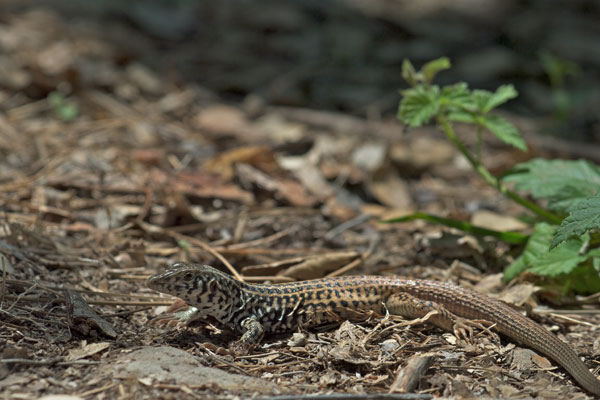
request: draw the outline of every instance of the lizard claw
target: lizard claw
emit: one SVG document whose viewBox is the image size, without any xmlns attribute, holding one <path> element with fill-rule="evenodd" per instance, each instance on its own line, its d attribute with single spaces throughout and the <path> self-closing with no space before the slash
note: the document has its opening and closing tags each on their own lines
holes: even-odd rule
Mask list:
<svg viewBox="0 0 600 400">
<path fill-rule="evenodd" d="M 494 325 L 488 321 L 484 320 L 473 320 L 467 319 L 460 317 L 456 317 L 454 323 L 453 328 L 453 332 L 456 337 L 460 340 L 464 340 L 465 342 L 470 343 L 471 339 L 474 335 L 473 328 L 476 328 L 488 333 L 490 335 L 497 338 L 497 335 L 489 330 Z"/>
<path fill-rule="evenodd" d="M 164 314 L 152 319 L 149 323 L 149 325 L 153 326 L 179 327 L 183 327 L 187 326 L 192 322 L 197 319 L 198 315 L 198 310 L 196 307 L 192 307 L 188 306 L 188 307 L 180 311 L 176 312 L 171 312 Z"/>
</svg>

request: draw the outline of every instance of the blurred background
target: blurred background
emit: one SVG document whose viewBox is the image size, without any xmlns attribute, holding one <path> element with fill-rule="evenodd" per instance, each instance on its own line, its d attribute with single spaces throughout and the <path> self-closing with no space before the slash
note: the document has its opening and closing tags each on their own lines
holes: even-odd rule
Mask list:
<svg viewBox="0 0 600 400">
<path fill-rule="evenodd" d="M 539 130 L 548 134 L 588 141 L 600 141 L 598 105 L 600 101 L 600 2 L 593 0 L 523 0 L 302 0 L 221 0 L 217 1 L 193 0 L 134 1 L 106 0 L 85 1 L 63 0 L 3 0 L 0 4 L 0 22 L 4 27 L 0 35 L 0 87 L 22 90 L 27 96 L 43 98 L 60 84 L 63 91 L 76 91 L 78 86 L 110 86 L 115 74 L 112 63 L 135 75 L 137 63 L 141 63 L 172 85 L 190 81 L 229 100 L 343 111 L 359 116 L 375 119 L 394 115 L 399 101 L 398 89 L 406 86 L 400 75 L 401 60 L 408 58 L 416 65 L 445 55 L 451 59 L 454 68 L 439 75 L 439 84 L 466 80 L 472 87 L 492 89 L 503 83 L 514 83 L 521 96 L 508 104 L 508 109 L 540 121 Z M 23 25 L 34 25 L 35 29 L 23 35 L 6 26 L 16 19 Z M 110 49 L 93 39 L 98 37 L 112 43 Z M 44 57 L 43 63 L 32 62 L 30 57 Z M 63 35 L 80 40 L 73 43 Z M 20 57 L 9 57 L 9 53 L 19 53 Z"/>
</svg>

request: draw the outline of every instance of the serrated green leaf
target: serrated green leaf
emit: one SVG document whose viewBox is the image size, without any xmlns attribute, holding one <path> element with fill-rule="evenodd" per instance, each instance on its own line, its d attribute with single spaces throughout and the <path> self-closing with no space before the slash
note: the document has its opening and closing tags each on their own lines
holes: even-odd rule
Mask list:
<svg viewBox="0 0 600 400">
<path fill-rule="evenodd" d="M 442 57 L 437 59 L 436 59 L 429 62 L 424 65 L 421 70 L 423 74 L 424 80 L 427 83 L 431 83 L 433 80 L 436 74 L 443 70 L 451 68 L 450 60 L 446 57 Z"/>
<path fill-rule="evenodd" d="M 442 92 L 441 91 L 442 96 L 454 101 L 459 101 L 462 99 L 469 98 L 471 94 L 468 88 L 468 84 L 464 82 L 460 82 L 453 85 L 448 85 L 443 87 Z"/>
<path fill-rule="evenodd" d="M 449 112 L 447 116 L 448 120 L 455 122 L 470 123 L 476 123 L 478 119 L 477 120 L 477 116 L 472 113 L 471 113 L 464 111 L 452 111 L 454 112 Z"/>
<path fill-rule="evenodd" d="M 477 105 L 467 84 L 463 82 L 446 86 L 442 89 L 441 96 L 441 101 L 448 106 L 450 110 L 463 111 L 467 110 L 473 112 L 477 111 Z"/>
<path fill-rule="evenodd" d="M 476 89 L 472 91 L 472 98 L 478 110 L 483 113 L 486 106 L 493 94 L 490 92 L 486 90 L 478 89 Z"/>
<path fill-rule="evenodd" d="M 489 115 L 484 118 L 484 126 L 493 133 L 502 141 L 515 147 L 526 152 L 527 147 L 524 141 L 516 127 L 505 119 L 498 116 Z"/>
<path fill-rule="evenodd" d="M 551 240 L 556 230 L 556 226 L 541 222 L 535 225 L 534 230 L 529 238 L 525 247 L 520 257 L 515 260 L 504 272 L 504 279 L 508 281 L 512 279 L 522 272 L 528 267 L 535 263 L 540 257 L 548 251 Z"/>
<path fill-rule="evenodd" d="M 587 260 L 588 254 L 579 254 L 582 248 L 583 242 L 580 238 L 572 238 L 561 244 L 537 258 L 531 265 L 530 271 L 539 275 L 546 276 L 556 276 L 560 274 L 567 274 L 571 272 L 581 263 Z"/>
<path fill-rule="evenodd" d="M 576 207 L 588 197 L 593 194 L 593 188 L 583 188 L 570 185 L 566 185 L 559 192 L 547 197 L 548 202 L 547 207 L 548 209 L 560 212 L 560 213 L 567 214 Z"/>
<path fill-rule="evenodd" d="M 514 87 L 514 86 L 509 84 L 500 86 L 488 99 L 482 110 L 485 114 L 499 105 L 504 103 L 511 99 L 518 97 L 518 93 Z"/>
<path fill-rule="evenodd" d="M 591 292 L 600 287 L 600 276 L 589 267 L 593 264 L 586 261 L 590 258 L 594 261 L 600 254 L 600 248 L 593 249 L 586 253 L 582 252 L 589 240 L 589 235 L 571 239 L 552 250 L 548 251 L 551 240 L 556 230 L 556 226 L 545 223 L 537 223 L 521 255 L 505 270 L 504 279 L 508 281 L 512 279 L 522 272 L 527 271 L 543 276 L 554 277 L 561 282 L 567 290 L 571 289 L 580 293 Z M 587 282 L 581 282 L 583 278 Z"/>
<path fill-rule="evenodd" d="M 551 240 L 556 231 L 556 226 L 543 222 L 542 222 L 535 225 L 534 230 L 530 237 L 522 254 L 525 258 L 525 262 L 530 265 L 536 261 L 540 257 L 548 251 Z"/>
<path fill-rule="evenodd" d="M 560 225 L 552 242 L 551 247 L 552 249 L 561 243 L 572 237 L 581 235 L 593 229 L 600 229 L 600 194 L 596 194 L 596 195 L 578 203 L 577 205 L 573 207 L 570 215 L 565 218 Z"/>
<path fill-rule="evenodd" d="M 418 127 L 430 121 L 439 111 L 439 87 L 435 85 L 427 88 L 423 85 L 419 85 L 414 88 L 405 90 L 402 93 L 404 97 L 401 101 L 398 116 L 403 122 L 412 127 Z"/>
<path fill-rule="evenodd" d="M 517 190 L 524 191 L 530 191 L 533 197 L 554 200 L 548 203 L 548 207 L 554 210 L 564 212 L 570 210 L 583 200 L 600 192 L 600 167 L 594 164 L 584 160 L 571 161 L 567 160 L 554 160 L 534 159 L 528 162 L 516 165 L 509 174 L 504 177 L 502 181 L 514 183 Z"/>
</svg>

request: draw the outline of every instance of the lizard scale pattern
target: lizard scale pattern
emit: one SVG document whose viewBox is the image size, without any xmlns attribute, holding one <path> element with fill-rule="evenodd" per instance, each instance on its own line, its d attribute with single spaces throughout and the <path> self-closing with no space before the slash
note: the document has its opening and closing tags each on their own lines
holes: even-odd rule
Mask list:
<svg viewBox="0 0 600 400">
<path fill-rule="evenodd" d="M 152 277 L 147 281 L 149 288 L 181 298 L 196 309 L 194 319 L 210 318 L 221 325 L 239 332 L 243 343 L 259 343 L 264 333 L 292 331 L 299 326 L 307 327 L 354 318 L 369 312 L 385 315 L 386 309 L 391 314 L 411 318 L 420 318 L 435 310 L 427 321 L 448 331 L 456 331 L 458 325 L 474 320 L 484 320 L 493 324 L 493 329 L 513 340 L 540 352 L 549 357 L 562 366 L 580 385 L 593 394 L 600 396 L 600 382 L 587 368 L 571 347 L 549 331 L 504 303 L 467 289 L 446 283 L 424 280 L 408 280 L 379 276 L 353 276 L 323 279 L 283 284 L 249 284 L 241 282 L 211 267 L 177 262 L 170 270 Z"/>
</svg>

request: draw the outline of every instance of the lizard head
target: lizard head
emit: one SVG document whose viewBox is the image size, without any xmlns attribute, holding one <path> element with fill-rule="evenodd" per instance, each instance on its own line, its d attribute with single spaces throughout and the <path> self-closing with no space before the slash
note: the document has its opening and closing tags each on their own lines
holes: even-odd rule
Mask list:
<svg viewBox="0 0 600 400">
<path fill-rule="evenodd" d="M 213 316 L 218 317 L 222 312 L 230 311 L 235 299 L 239 292 L 240 282 L 228 275 L 210 266 L 189 264 L 180 262 L 175 264 L 168 270 L 163 273 L 152 276 L 147 282 L 147 286 L 151 289 L 178 297 L 185 301 L 188 305 L 196 307 L 202 316 Z"/>
</svg>

